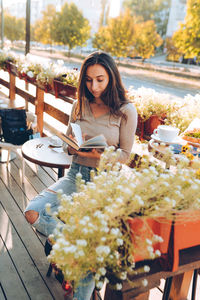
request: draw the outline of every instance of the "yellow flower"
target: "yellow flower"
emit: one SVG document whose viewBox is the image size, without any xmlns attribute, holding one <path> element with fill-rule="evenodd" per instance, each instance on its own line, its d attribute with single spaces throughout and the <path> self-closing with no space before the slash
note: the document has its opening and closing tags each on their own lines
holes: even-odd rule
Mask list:
<svg viewBox="0 0 200 300">
<path fill-rule="evenodd" d="M 199 180 L 200 178 L 200 170 L 199 168 L 196 172 L 196 176 Z"/>
<path fill-rule="evenodd" d="M 189 145 L 187 144 L 183 146 L 182 145 L 181 152 L 182 153 L 187 153 L 185 152 L 189 151 Z"/>
</svg>

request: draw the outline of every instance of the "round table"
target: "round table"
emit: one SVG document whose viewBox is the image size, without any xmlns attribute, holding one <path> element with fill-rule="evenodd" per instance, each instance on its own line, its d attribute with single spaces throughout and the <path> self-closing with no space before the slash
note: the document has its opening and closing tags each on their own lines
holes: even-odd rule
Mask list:
<svg viewBox="0 0 200 300">
<path fill-rule="evenodd" d="M 170 165 L 168 161 L 165 160 L 166 149 L 171 145 L 171 146 L 174 144 L 168 144 L 163 142 L 161 143 L 158 142 L 153 139 L 151 139 L 148 143 L 148 148 L 149 152 L 153 153 L 153 156 L 158 159 L 166 163 L 166 168 L 169 168 Z M 183 140 L 181 141 L 180 142 L 180 147 L 186 145 L 187 143 L 187 141 Z M 181 154 L 174 154 L 174 157 L 178 160 L 180 158 Z"/>
<path fill-rule="evenodd" d="M 45 166 L 53 168 L 58 168 L 58 178 L 62 177 L 64 174 L 64 169 L 69 168 L 72 162 L 72 156 L 69 156 L 67 153 L 63 152 L 62 148 L 51 147 L 50 144 L 50 137 L 43 137 L 39 138 L 36 138 L 28 141 L 23 144 L 22 149 L 22 154 L 24 158 L 32 162 L 42 166 Z"/>
</svg>

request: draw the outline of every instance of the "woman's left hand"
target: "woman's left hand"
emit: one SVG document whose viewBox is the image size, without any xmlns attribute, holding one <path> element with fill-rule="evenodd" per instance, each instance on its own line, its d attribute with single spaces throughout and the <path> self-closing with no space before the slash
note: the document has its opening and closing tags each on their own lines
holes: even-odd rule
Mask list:
<svg viewBox="0 0 200 300">
<path fill-rule="evenodd" d="M 90 151 L 77 151 L 76 154 L 82 157 L 94 158 L 99 159 L 100 159 L 101 153 L 99 152 L 94 148 Z"/>
</svg>

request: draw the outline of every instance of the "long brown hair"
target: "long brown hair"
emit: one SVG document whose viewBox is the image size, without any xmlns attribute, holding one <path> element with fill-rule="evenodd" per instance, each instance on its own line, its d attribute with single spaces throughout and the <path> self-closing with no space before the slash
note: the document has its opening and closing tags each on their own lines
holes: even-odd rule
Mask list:
<svg viewBox="0 0 200 300">
<path fill-rule="evenodd" d="M 88 67 L 93 65 L 98 64 L 104 67 L 107 72 L 109 76 L 109 81 L 107 87 L 101 95 L 101 99 L 104 103 L 106 105 L 110 108 L 110 114 L 117 116 L 124 116 L 120 109 L 122 105 L 129 102 L 126 97 L 126 95 L 117 66 L 113 58 L 108 54 L 101 51 L 97 51 L 92 53 L 87 57 L 85 59 L 81 67 L 79 78 L 78 91 L 77 89 L 78 101 L 75 111 L 75 117 L 81 117 L 84 109 L 84 100 L 87 98 L 89 102 L 94 101 L 94 97 L 89 91 L 86 85 L 86 72 Z"/>
</svg>

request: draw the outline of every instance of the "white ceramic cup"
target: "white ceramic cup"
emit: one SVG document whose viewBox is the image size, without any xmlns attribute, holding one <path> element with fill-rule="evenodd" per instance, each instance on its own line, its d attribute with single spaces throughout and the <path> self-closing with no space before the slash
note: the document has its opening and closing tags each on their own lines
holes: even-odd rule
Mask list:
<svg viewBox="0 0 200 300">
<path fill-rule="evenodd" d="M 177 138 L 179 133 L 179 129 L 175 127 L 164 125 L 159 125 L 154 131 L 154 135 L 157 135 L 161 141 L 166 142 L 171 142 Z"/>
<path fill-rule="evenodd" d="M 51 136 L 49 142 L 51 146 L 57 147 L 61 147 L 63 144 L 62 140 L 58 137 L 56 136 Z"/>
</svg>

